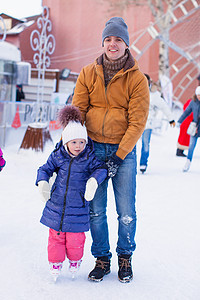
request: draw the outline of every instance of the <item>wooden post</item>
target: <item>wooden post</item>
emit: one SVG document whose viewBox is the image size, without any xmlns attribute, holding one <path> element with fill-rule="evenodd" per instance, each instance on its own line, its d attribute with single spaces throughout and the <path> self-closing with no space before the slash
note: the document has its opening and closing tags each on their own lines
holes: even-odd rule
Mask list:
<svg viewBox="0 0 200 300">
<path fill-rule="evenodd" d="M 49 141 L 53 142 L 52 138 L 51 138 L 49 130 L 47 124 L 37 123 L 31 123 L 33 124 L 29 124 L 26 131 L 22 142 L 20 148 L 27 149 L 31 148 L 36 150 L 37 151 L 44 150 L 45 143 Z"/>
</svg>

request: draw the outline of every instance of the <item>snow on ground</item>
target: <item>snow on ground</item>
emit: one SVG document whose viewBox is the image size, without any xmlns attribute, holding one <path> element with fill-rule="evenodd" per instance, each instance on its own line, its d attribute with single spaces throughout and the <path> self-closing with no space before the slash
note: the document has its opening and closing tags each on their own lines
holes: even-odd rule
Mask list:
<svg viewBox="0 0 200 300">
<path fill-rule="evenodd" d="M 190 171 L 186 173 L 181 172 L 186 158 L 175 157 L 178 129 L 167 128 L 169 129 L 161 135 L 152 135 L 151 150 L 147 172 L 144 176 L 138 172 L 137 183 L 137 210 L 138 220 L 136 238 L 137 248 L 133 256 L 134 280 L 128 284 L 121 284 L 117 278 L 117 259 L 115 251 L 117 235 L 117 225 L 113 193 L 111 183 L 109 187 L 108 218 L 110 231 L 111 249 L 113 254 L 112 263 L 112 272 L 99 283 L 89 282 L 86 277 L 94 265 L 94 259 L 90 253 L 91 240 L 90 233 L 87 233 L 87 238 L 82 266 L 76 279 L 72 280 L 68 270 L 68 262 L 66 261 L 61 275 L 55 285 L 49 273 L 47 258 L 47 245 L 48 229 L 39 222 L 44 204 L 41 201 L 35 182 L 37 168 L 45 162 L 53 147 L 48 145 L 43 153 L 36 153 L 31 150 L 18 150 L 20 143 L 6 146 L 3 150 L 7 165 L 0 174 L 0 218 L 1 222 L 0 243 L 1 270 L 0 275 L 0 300 L 56 300 L 67 299 L 74 300 L 78 299 L 85 300 L 118 299 L 135 300 L 195 300 L 200 299 L 200 236 L 199 232 L 200 224 L 199 212 L 200 208 L 199 186 L 200 182 L 200 145 L 198 141 Z M 57 131 L 53 137 L 55 142 L 59 140 L 61 134 Z M 139 161 L 140 155 L 141 140 L 137 146 Z"/>
</svg>

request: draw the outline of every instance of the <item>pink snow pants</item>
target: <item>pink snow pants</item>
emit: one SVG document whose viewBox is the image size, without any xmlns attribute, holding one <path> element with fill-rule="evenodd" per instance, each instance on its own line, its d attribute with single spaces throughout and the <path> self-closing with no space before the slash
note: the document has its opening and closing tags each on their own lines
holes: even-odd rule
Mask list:
<svg viewBox="0 0 200 300">
<path fill-rule="evenodd" d="M 48 247 L 48 261 L 51 262 L 64 262 L 66 255 L 69 260 L 77 261 L 80 260 L 83 256 L 85 240 L 85 233 L 83 232 L 78 233 L 68 232 L 59 232 L 58 236 L 58 232 L 50 228 L 49 230 Z"/>
</svg>

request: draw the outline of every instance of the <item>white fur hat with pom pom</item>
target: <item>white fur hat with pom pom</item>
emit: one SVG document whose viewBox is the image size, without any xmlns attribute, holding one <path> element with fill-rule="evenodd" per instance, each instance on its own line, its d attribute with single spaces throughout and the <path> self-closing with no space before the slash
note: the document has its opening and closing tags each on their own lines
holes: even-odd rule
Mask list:
<svg viewBox="0 0 200 300">
<path fill-rule="evenodd" d="M 58 115 L 58 119 L 60 123 L 64 129 L 62 133 L 62 135 L 63 145 L 64 145 L 70 141 L 76 139 L 82 139 L 86 140 L 86 144 L 88 140 L 87 130 L 85 126 L 81 124 L 81 114 L 78 108 L 72 105 L 68 105 L 59 111 Z"/>
</svg>

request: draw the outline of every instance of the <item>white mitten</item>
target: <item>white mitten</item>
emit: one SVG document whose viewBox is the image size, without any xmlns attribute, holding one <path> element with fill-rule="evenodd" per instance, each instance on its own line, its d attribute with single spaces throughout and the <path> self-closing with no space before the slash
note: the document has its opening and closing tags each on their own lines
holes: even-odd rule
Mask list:
<svg viewBox="0 0 200 300">
<path fill-rule="evenodd" d="M 50 186 L 48 182 L 43 180 L 38 182 L 39 191 L 41 194 L 43 202 L 47 202 L 50 198 Z"/>
<path fill-rule="evenodd" d="M 97 180 L 93 177 L 92 177 L 89 179 L 88 180 L 86 184 L 86 188 L 84 197 L 87 201 L 91 201 L 94 197 L 96 191 L 98 187 L 98 185 Z"/>
</svg>

